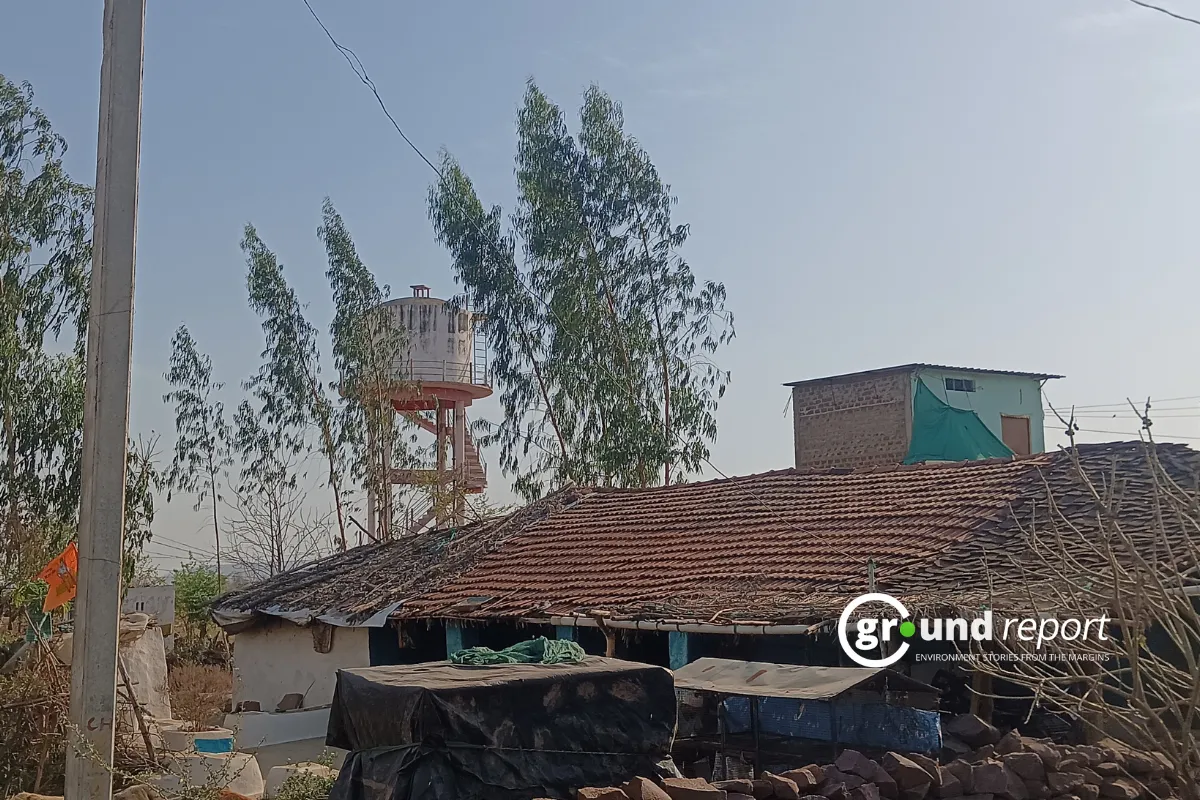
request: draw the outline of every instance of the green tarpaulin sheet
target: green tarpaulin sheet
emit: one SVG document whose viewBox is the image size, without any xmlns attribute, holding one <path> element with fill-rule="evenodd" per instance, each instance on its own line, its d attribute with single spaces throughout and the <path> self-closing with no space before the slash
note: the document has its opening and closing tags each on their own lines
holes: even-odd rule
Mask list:
<svg viewBox="0 0 1200 800">
<path fill-rule="evenodd" d="M 557 664 L 562 663 L 575 664 L 580 662 L 587 656 L 582 647 L 573 641 L 565 640 L 549 640 L 543 636 L 497 651 L 484 647 L 475 647 L 459 651 L 449 655 L 451 663 L 462 665 L 485 665 L 525 663 L 534 664 Z"/>
<path fill-rule="evenodd" d="M 910 464 L 932 461 L 960 461 L 1013 456 L 1013 452 L 989 430 L 974 411 L 953 408 L 937 397 L 922 380 L 918 379 L 913 402 L 912 435 L 908 454 L 903 463 Z"/>
</svg>

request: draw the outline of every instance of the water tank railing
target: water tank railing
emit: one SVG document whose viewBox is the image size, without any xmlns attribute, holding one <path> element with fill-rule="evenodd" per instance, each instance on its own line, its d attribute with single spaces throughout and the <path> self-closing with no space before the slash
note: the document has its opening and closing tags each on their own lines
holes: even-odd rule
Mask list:
<svg viewBox="0 0 1200 800">
<path fill-rule="evenodd" d="M 397 375 L 406 380 L 432 382 L 457 383 L 485 386 L 489 385 L 486 372 L 479 369 L 478 363 L 449 360 L 431 360 L 401 359 L 394 362 L 394 369 Z"/>
</svg>

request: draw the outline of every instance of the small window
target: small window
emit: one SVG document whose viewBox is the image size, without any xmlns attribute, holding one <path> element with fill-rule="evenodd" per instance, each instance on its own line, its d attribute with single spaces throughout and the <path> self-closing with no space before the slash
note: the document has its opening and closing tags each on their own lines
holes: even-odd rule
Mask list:
<svg viewBox="0 0 1200 800">
<path fill-rule="evenodd" d="M 945 378 L 945 387 L 947 391 L 975 392 L 975 382 L 973 379 Z"/>
<path fill-rule="evenodd" d="M 447 332 L 451 334 L 455 333 L 455 315 L 451 313 L 452 314 L 448 314 Z"/>
</svg>

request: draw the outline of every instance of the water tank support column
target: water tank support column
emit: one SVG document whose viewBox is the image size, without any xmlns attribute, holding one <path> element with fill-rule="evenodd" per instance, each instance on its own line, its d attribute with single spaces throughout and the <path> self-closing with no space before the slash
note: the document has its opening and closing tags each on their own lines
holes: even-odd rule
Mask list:
<svg viewBox="0 0 1200 800">
<path fill-rule="evenodd" d="M 466 475 L 465 452 L 466 422 L 465 410 L 466 406 L 463 401 L 457 399 L 454 404 L 453 462 L 454 466 L 454 523 L 459 526 L 463 525 L 465 520 L 465 479 Z"/>
<path fill-rule="evenodd" d="M 367 529 L 369 537 L 374 539 L 378 537 L 376 522 L 376 498 L 375 481 L 368 476 L 367 497 Z M 373 426 L 368 425 L 368 464 L 373 461 L 375 450 L 375 432 Z"/>
</svg>

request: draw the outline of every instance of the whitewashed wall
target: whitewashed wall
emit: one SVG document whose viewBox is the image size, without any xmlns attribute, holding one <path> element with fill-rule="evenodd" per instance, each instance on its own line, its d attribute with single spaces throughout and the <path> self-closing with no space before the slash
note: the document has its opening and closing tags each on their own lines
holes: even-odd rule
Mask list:
<svg viewBox="0 0 1200 800">
<path fill-rule="evenodd" d="M 234 704 L 249 700 L 259 702 L 264 712 L 274 711 L 280 700 L 288 693 L 306 693 L 304 707 L 309 708 L 329 703 L 332 698 L 338 669 L 369 666 L 369 631 L 364 628 L 334 628 L 331 653 L 321 654 L 314 649 L 311 629 L 280 620 L 265 626 L 258 626 L 234 636 Z"/>
</svg>

